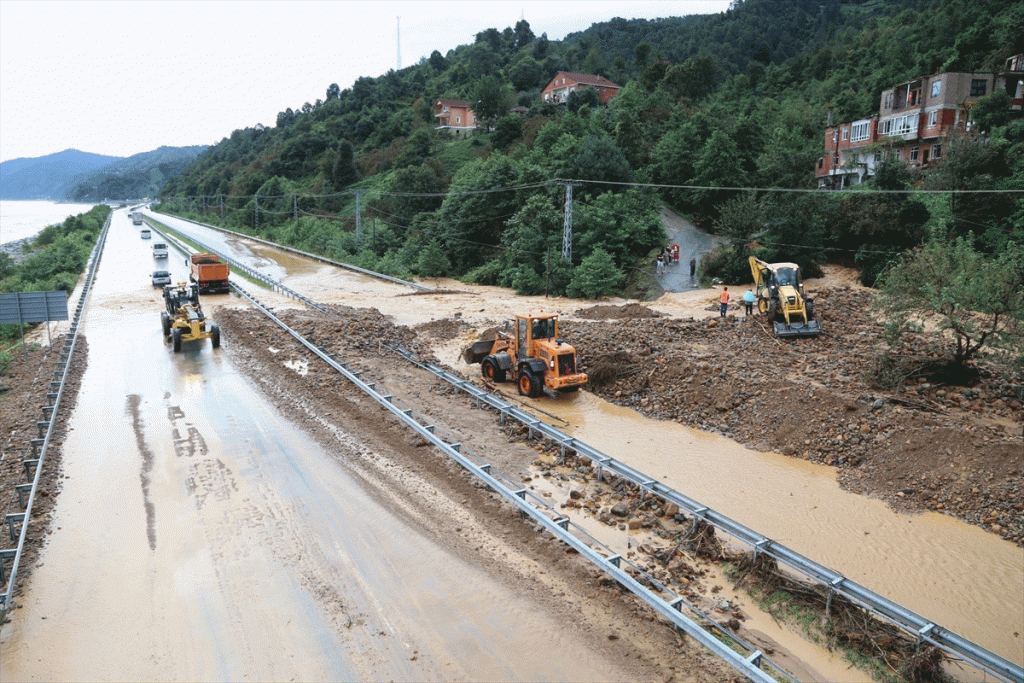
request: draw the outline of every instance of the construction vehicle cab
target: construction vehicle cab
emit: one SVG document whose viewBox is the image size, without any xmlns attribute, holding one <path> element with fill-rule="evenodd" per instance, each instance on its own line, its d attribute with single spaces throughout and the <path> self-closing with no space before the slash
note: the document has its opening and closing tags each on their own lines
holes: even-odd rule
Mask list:
<svg viewBox="0 0 1024 683">
<path fill-rule="evenodd" d="M 487 339 L 477 342 L 464 351 L 464 360 L 469 364 L 480 363 L 483 377 L 488 381 L 503 382 L 510 376 L 516 380 L 519 394 L 534 398 L 538 397 L 547 389 L 553 392 L 574 392 L 586 384 L 587 374 L 578 372 L 575 348 L 558 338 L 558 318 L 553 314 L 516 315 L 512 332 L 498 332 L 495 339 Z"/>
<path fill-rule="evenodd" d="M 164 338 L 171 337 L 173 351 L 179 353 L 184 342 L 210 338 L 213 348 L 218 348 L 220 344 L 220 331 L 217 325 L 207 320 L 200 307 L 198 285 L 180 284 L 164 286 L 163 291 L 166 310 L 161 312 L 161 320 Z"/>
<path fill-rule="evenodd" d="M 782 337 L 817 336 L 821 333 L 820 322 L 814 318 L 813 299 L 806 296 L 799 266 L 794 263 L 786 262 L 770 264 L 751 256 L 749 262 L 756 286 L 756 293 L 759 312 L 767 316 L 774 325 L 775 335 Z"/>
</svg>

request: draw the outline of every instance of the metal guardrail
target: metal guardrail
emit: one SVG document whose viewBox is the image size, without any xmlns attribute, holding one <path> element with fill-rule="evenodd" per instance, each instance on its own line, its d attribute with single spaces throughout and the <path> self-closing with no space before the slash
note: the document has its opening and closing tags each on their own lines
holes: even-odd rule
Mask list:
<svg viewBox="0 0 1024 683">
<path fill-rule="evenodd" d="M 279 291 L 299 300 L 311 307 L 322 312 L 329 313 L 327 308 L 303 295 L 258 271 L 232 258 L 208 248 L 207 253 L 213 253 L 238 271 L 242 271 L 254 279 L 258 280 L 272 289 Z M 147 218 L 152 229 L 156 231 L 162 238 L 173 244 L 176 249 L 187 255 L 195 252 L 192 248 L 181 240 L 169 234 L 174 229 L 150 218 Z M 153 224 L 158 222 L 161 228 Z"/>
<path fill-rule="evenodd" d="M 1008 683 L 1024 683 L 1024 669 L 957 634 L 872 591 L 835 571 L 821 565 L 678 492 L 637 470 L 607 455 L 506 401 L 476 386 L 463 378 L 436 365 L 419 360 L 415 354 L 396 346 L 388 347 L 409 361 L 471 395 L 478 403 L 484 403 L 499 411 L 502 421 L 510 417 L 527 426 L 532 437 L 534 430 L 559 444 L 563 455 L 567 447 L 592 460 L 598 468 L 599 479 L 605 469 L 676 505 L 682 510 L 752 547 L 755 553 L 764 554 L 827 588 L 829 592 L 842 596 L 914 635 L 920 641 L 928 642 L 963 659 Z"/>
<path fill-rule="evenodd" d="M 559 444 L 563 455 L 567 447 L 592 460 L 598 468 L 598 476 L 602 477 L 604 468 L 673 504 L 691 515 L 751 546 L 755 553 L 762 553 L 823 586 L 832 594 L 840 595 L 913 635 L 921 642 L 927 642 L 955 655 L 1007 683 L 1024 683 L 1024 669 L 953 632 L 876 593 L 832 570 L 660 483 L 655 479 L 607 455 L 506 401 L 483 390 L 459 376 L 431 363 L 421 361 L 413 353 L 396 346 L 386 345 L 402 357 L 471 395 L 479 404 L 484 403 L 499 411 L 502 421 L 510 417 L 527 426 L 532 438 L 534 430 Z M 366 391 L 362 382 L 325 352 L 303 339 L 241 289 L 233 284 L 237 292 L 255 304 L 276 323 L 285 329 L 304 345 Z M 319 310 L 326 309 L 298 294 L 295 295 Z M 278 287 L 282 285 L 260 274 L 259 278 Z M 479 466 L 463 465 L 475 473 Z M 679 609 L 682 603 L 677 601 L 672 607 Z M 661 608 L 655 603 L 650 603 L 660 612 Z M 637 594 L 647 602 L 647 597 L 641 593 Z M 388 396 L 388 409 L 393 406 Z M 652 594 L 656 601 L 665 602 Z"/>
<path fill-rule="evenodd" d="M 675 626 L 689 635 L 750 680 L 767 683 L 776 681 L 781 678 L 791 681 L 797 680 L 744 642 L 712 622 L 715 628 L 732 643 L 744 648 L 745 653 L 739 653 L 726 642 L 682 613 L 683 606 L 689 604 L 681 597 L 672 594 L 670 601 L 664 599 L 635 578 L 623 567 L 624 559 L 615 553 L 604 556 L 569 530 L 570 520 L 554 512 L 549 506 L 532 504 L 525 489 L 511 487 L 498 477 L 490 464 L 476 462 L 463 453 L 460 443 L 448 443 L 435 433 L 434 426 L 420 423 L 413 415 L 413 409 L 399 406 L 393 396 L 377 392 L 375 383 L 363 381 L 360 373 L 351 370 L 326 350 L 311 343 L 277 317 L 244 289 L 233 284 L 234 290 L 300 343 L 441 451 L 484 482 L 492 489 L 560 540 L 574 549 L 628 590 L 651 606 Z M 774 676 L 760 668 L 763 661 L 774 669 Z M 651 583 L 658 583 L 633 567 Z"/>
<path fill-rule="evenodd" d="M 434 291 L 434 288 L 373 271 L 349 264 L 333 260 L 320 255 L 302 251 L 295 248 L 269 241 L 258 237 L 189 219 L 174 216 L 176 219 L 252 241 L 318 261 L 324 263 L 356 272 L 376 278 L 411 287 L 423 291 Z"/>
<path fill-rule="evenodd" d="M 51 386 L 52 391 L 47 394 L 49 403 L 43 409 L 45 419 L 36 423 L 40 438 L 31 440 L 32 454 L 23 458 L 23 466 L 27 477 L 31 475 L 31 482 L 15 486 L 18 503 L 24 512 L 5 514 L 5 522 L 11 541 L 17 541 L 16 547 L 0 549 L 0 585 L 6 580 L 6 585 L 0 596 L 0 624 L 4 620 L 12 605 L 18 570 L 22 557 L 32 511 L 51 437 L 56 424 L 67 378 L 67 369 L 76 347 L 81 319 L 89 296 L 111 222 L 112 212 L 106 221 L 90 256 L 83 285 L 74 316 L 67 333 Z M 8 560 L 12 561 L 9 572 L 4 572 L 4 563 Z M 15 533 L 15 526 L 20 526 L 19 531 Z"/>
</svg>

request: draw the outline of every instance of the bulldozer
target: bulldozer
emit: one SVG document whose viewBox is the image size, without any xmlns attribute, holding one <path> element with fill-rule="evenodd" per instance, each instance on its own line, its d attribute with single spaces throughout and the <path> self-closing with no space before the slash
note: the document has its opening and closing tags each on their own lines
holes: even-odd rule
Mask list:
<svg viewBox="0 0 1024 683">
<path fill-rule="evenodd" d="M 210 338 L 213 348 L 220 348 L 220 331 L 217 325 L 206 320 L 199 303 L 198 285 L 181 282 L 176 285 L 167 285 L 163 289 L 166 310 L 161 312 L 161 320 L 164 338 L 171 337 L 173 352 L 179 353 L 184 342 Z"/>
<path fill-rule="evenodd" d="M 821 331 L 820 321 L 814 318 L 813 299 L 806 296 L 799 266 L 795 263 L 783 262 L 770 264 L 751 256 L 749 262 L 756 286 L 756 293 L 758 310 L 774 323 L 774 333 L 780 337 L 810 337 L 819 335 Z"/>
<path fill-rule="evenodd" d="M 587 382 L 587 375 L 578 371 L 575 348 L 558 337 L 558 317 L 553 314 L 521 315 L 516 314 L 513 331 L 497 332 L 494 339 L 482 339 L 464 350 L 463 357 L 467 364 L 480 363 L 482 376 L 488 381 L 500 383 L 511 377 L 517 382 L 519 394 L 532 398 L 540 397 L 545 391 L 567 393 L 577 391 Z"/>
</svg>

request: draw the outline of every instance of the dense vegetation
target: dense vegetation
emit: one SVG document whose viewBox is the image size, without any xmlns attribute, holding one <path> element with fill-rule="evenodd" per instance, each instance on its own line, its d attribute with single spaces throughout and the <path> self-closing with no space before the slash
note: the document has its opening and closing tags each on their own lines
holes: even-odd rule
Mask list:
<svg viewBox="0 0 1024 683">
<path fill-rule="evenodd" d="M 0 253 L 0 293 L 13 292 L 33 292 L 62 290 L 70 294 L 86 265 L 97 238 L 112 210 L 108 205 L 98 205 L 85 213 L 68 217 L 64 222 L 48 226 L 25 248 L 28 254 L 17 262 L 6 253 Z M 0 345 L 20 335 L 19 325 L 10 324 L 0 325 Z"/>
<path fill-rule="evenodd" d="M 274 125 L 236 130 L 163 188 L 165 207 L 399 276 L 444 274 L 512 287 L 522 293 L 553 292 L 596 297 L 622 290 L 638 262 L 664 241 L 657 210 L 664 202 L 729 238 L 727 247 L 702 264 L 706 275 L 748 280 L 746 258 L 752 251 L 766 260 L 795 260 L 812 276 L 827 259 L 856 263 L 870 285 L 900 253 L 938 234 L 965 238 L 982 254 L 995 254 L 1012 242 L 1024 243 L 1024 205 L 1019 194 L 809 193 L 829 108 L 843 121 L 876 113 L 882 89 L 936 70 L 991 70 L 1024 49 L 1024 7 L 1008 0 L 744 0 L 720 15 L 644 20 L 615 19 L 556 42 L 533 34 L 528 23 L 480 32 L 472 43 L 378 78 L 360 77 L 350 88 L 328 87 L 324 99 L 280 112 Z M 1024 186 L 1024 121 L 1007 119 L 1006 94 L 996 92 L 976 107 L 977 130 L 990 135 L 953 139 L 941 164 L 918 176 L 897 163 L 888 164 L 865 190 L 1018 190 Z M 583 92 L 559 107 L 540 102 L 540 90 L 558 70 L 602 74 L 624 87 L 607 107 Z M 467 139 L 435 132 L 431 104 L 442 97 L 471 100 L 488 126 Z M 562 259 L 567 180 L 572 180 L 572 260 Z M 526 115 L 506 113 L 516 104 L 529 109 Z"/>
<path fill-rule="evenodd" d="M 185 171 L 207 147 L 206 146 L 174 147 L 163 146 L 156 150 L 134 155 L 124 159 L 120 159 L 93 173 L 82 175 L 69 194 L 69 198 L 77 202 L 101 202 L 107 199 L 138 199 L 157 196 L 162 186 L 170 179 Z"/>
</svg>

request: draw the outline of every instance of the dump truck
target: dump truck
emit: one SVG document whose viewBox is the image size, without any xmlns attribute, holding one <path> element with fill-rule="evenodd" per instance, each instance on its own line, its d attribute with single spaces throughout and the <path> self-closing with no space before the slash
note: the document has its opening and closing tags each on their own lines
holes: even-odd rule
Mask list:
<svg viewBox="0 0 1024 683">
<path fill-rule="evenodd" d="M 185 264 L 190 268 L 190 280 L 197 285 L 200 293 L 222 293 L 230 291 L 229 281 L 230 267 L 213 254 L 200 252 L 192 254 L 185 259 Z"/>
<path fill-rule="evenodd" d="M 143 215 L 141 211 L 135 211 L 132 215 L 132 219 L 133 225 L 143 225 Z"/>
<path fill-rule="evenodd" d="M 558 337 L 558 317 L 553 314 L 515 315 L 513 332 L 496 332 L 494 338 L 480 340 L 464 350 L 463 357 L 468 364 L 480 363 L 482 376 L 489 381 L 499 383 L 511 378 L 517 382 L 519 394 L 532 398 L 539 397 L 546 390 L 565 393 L 577 391 L 587 383 L 587 375 L 578 371 L 575 348 Z"/>
<path fill-rule="evenodd" d="M 774 333 L 780 337 L 805 337 L 816 336 L 821 333 L 820 321 L 814 318 L 814 310 L 813 299 L 806 296 L 799 266 L 795 263 L 785 262 L 770 264 L 751 256 L 749 262 L 756 286 L 756 295 L 759 312 L 765 315 L 774 325 Z"/>
<path fill-rule="evenodd" d="M 165 310 L 161 312 L 161 323 L 165 340 L 170 336 L 173 352 L 181 352 L 182 343 L 210 338 L 213 348 L 220 348 L 220 331 L 218 326 L 206 319 L 199 302 L 199 285 L 182 282 L 175 285 L 169 285 L 162 288 L 165 302 Z"/>
</svg>

